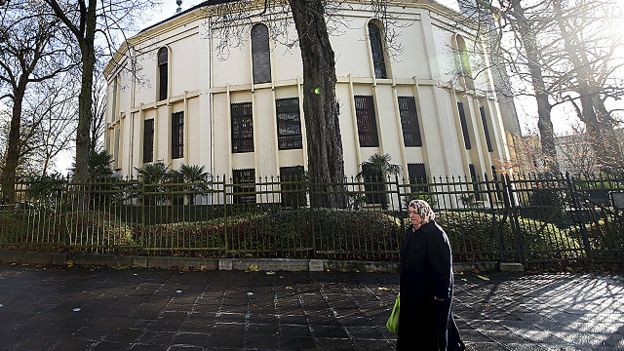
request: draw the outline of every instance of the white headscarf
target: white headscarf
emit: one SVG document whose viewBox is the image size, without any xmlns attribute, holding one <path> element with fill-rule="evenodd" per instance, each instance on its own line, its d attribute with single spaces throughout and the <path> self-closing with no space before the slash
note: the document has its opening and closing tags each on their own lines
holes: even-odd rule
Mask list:
<svg viewBox="0 0 624 351">
<path fill-rule="evenodd" d="M 422 219 L 421 226 L 435 219 L 435 214 L 428 203 L 423 200 L 413 200 L 408 203 L 408 208 L 413 208 L 416 212 Z M 417 229 L 413 227 L 414 232 Z"/>
</svg>

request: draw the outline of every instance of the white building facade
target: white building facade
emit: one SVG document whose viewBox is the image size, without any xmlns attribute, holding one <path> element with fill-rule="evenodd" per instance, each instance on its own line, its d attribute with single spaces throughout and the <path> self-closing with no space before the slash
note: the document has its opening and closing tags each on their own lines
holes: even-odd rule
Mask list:
<svg viewBox="0 0 624 351">
<path fill-rule="evenodd" d="M 210 174 L 231 178 L 275 176 L 297 174 L 307 168 L 307 137 L 306 132 L 303 112 L 302 67 L 299 48 L 285 46 L 285 37 L 296 38 L 294 24 L 279 38 L 272 37 L 266 23 L 260 18 L 245 27 L 247 34 L 240 46 L 228 48 L 228 56 L 219 51 L 210 14 L 210 2 L 206 2 L 147 29 L 130 39 L 132 55 L 123 47 L 104 70 L 108 85 L 106 148 L 114 157 L 114 169 L 122 176 L 136 177 L 136 169 L 150 162 L 161 161 L 175 170 L 182 164 L 203 165 Z M 501 112 L 492 84 L 492 76 L 485 67 L 488 58 L 468 57 L 466 47 L 473 44 L 470 33 L 449 24 L 457 13 L 429 1 L 407 0 L 393 3 L 389 10 L 396 15 L 394 25 L 403 50 L 392 52 L 384 41 L 383 27 L 370 10 L 353 6 L 338 13 L 344 26 L 330 35 L 336 61 L 337 86 L 345 175 L 356 175 L 361 169 L 360 164 L 376 153 L 391 155 L 393 163 L 401 165 L 404 179 L 430 176 L 492 174 L 497 159 L 509 159 Z M 467 77 L 478 70 L 484 71 L 473 80 Z M 466 73 L 458 79 L 458 70 Z"/>
</svg>

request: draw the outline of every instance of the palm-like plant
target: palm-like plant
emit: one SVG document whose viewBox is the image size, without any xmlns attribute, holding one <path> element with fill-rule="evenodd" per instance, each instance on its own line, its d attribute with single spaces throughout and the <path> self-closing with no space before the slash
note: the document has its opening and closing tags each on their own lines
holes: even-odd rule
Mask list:
<svg viewBox="0 0 624 351">
<path fill-rule="evenodd" d="M 365 178 L 372 179 L 378 178 L 385 179 L 389 176 L 393 175 L 397 175 L 401 172 L 401 168 L 399 165 L 390 163 L 392 157 L 388 154 L 381 155 L 376 153 L 369 157 L 369 159 L 361 164 L 362 171 L 356 176 Z"/>
<path fill-rule="evenodd" d="M 91 151 L 90 156 L 88 160 L 90 178 L 93 180 L 106 180 L 112 177 L 113 173 L 111 167 L 112 162 L 113 164 L 113 156 L 109 154 L 104 150 L 100 151 Z"/>
<path fill-rule="evenodd" d="M 362 171 L 357 174 L 357 176 L 363 178 L 365 190 L 373 193 L 366 194 L 366 202 L 373 204 L 381 204 L 383 209 L 387 209 L 387 198 L 383 192 L 386 190 L 384 183 L 388 176 L 393 175 L 398 175 L 401 171 L 401 167 L 398 165 L 390 163 L 392 157 L 388 154 L 381 155 L 375 152 L 365 163 L 364 161 L 361 165 Z"/>
<path fill-rule="evenodd" d="M 100 151 L 95 151 L 91 150 L 89 154 L 88 165 L 88 172 L 90 181 L 106 181 L 111 179 L 114 175 L 111 166 L 113 162 L 113 156 L 109 154 L 104 150 Z M 71 174 L 75 174 L 76 168 L 75 159 L 70 170 Z"/>
<path fill-rule="evenodd" d="M 140 179 L 142 179 L 145 184 L 161 184 L 166 182 L 169 177 L 168 166 L 166 166 L 161 162 L 155 162 L 146 164 L 141 168 L 134 168 L 137 172 Z"/>
<path fill-rule="evenodd" d="M 179 170 L 170 172 L 170 177 L 172 181 L 177 182 L 181 181 L 184 183 L 184 187 L 189 190 L 192 194 L 188 196 L 189 202 L 192 206 L 194 203 L 194 198 L 196 193 L 200 193 L 211 188 L 210 184 L 208 182 L 212 179 L 212 175 L 208 172 L 206 172 L 204 166 L 182 164 Z"/>
<path fill-rule="evenodd" d="M 166 166 L 161 162 L 147 163 L 141 168 L 135 168 L 139 177 L 147 187 L 146 186 L 146 191 L 152 193 L 157 193 L 164 192 L 165 188 L 161 184 L 165 183 L 169 178 L 168 166 Z M 153 194 L 150 196 L 144 196 L 143 200 L 145 205 L 151 206 L 156 205 L 158 199 L 163 199 L 162 195 Z"/>
</svg>

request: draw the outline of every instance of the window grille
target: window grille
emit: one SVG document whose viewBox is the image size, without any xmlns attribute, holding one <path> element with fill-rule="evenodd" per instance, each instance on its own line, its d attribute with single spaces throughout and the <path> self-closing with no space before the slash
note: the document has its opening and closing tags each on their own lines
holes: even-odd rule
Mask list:
<svg viewBox="0 0 624 351">
<path fill-rule="evenodd" d="M 474 164 L 469 164 L 469 169 L 471 180 L 473 187 L 474 197 L 476 201 L 482 200 L 482 195 L 480 192 L 480 184 L 477 182 L 479 181 L 476 170 Z"/>
<path fill-rule="evenodd" d="M 404 141 L 404 146 L 422 146 L 422 143 L 415 101 L 414 97 L 399 97 L 398 100 L 402 126 Z"/>
<path fill-rule="evenodd" d="M 281 200 L 283 205 L 296 208 L 307 206 L 304 167 L 302 166 L 295 166 L 293 167 L 280 167 L 280 181 L 282 194 L 281 195 Z"/>
<path fill-rule="evenodd" d="M 248 103 L 241 103 L 231 104 L 231 126 L 232 148 L 233 153 L 254 152 L 253 133 L 252 105 L 249 101 Z"/>
<path fill-rule="evenodd" d="M 387 204 L 387 201 L 385 183 L 386 180 L 383 176 L 380 169 L 373 165 L 369 164 L 362 164 L 362 170 L 366 201 L 367 204 L 381 204 L 384 208 Z"/>
<path fill-rule="evenodd" d="M 457 102 L 457 104 L 460 120 L 465 147 L 467 150 L 471 149 L 471 142 L 467 124 L 465 112 L 463 103 L 461 102 Z"/>
<path fill-rule="evenodd" d="M 159 101 L 167 98 L 168 92 L 168 49 L 164 47 L 158 51 L 158 61 L 159 83 Z"/>
<path fill-rule="evenodd" d="M 172 114 L 172 158 L 175 159 L 184 157 L 184 112 L 180 111 Z"/>
<path fill-rule="evenodd" d="M 153 161 L 153 154 L 154 132 L 154 119 L 144 119 L 143 142 L 143 163 L 149 163 Z"/>
<path fill-rule="evenodd" d="M 459 72 L 464 81 L 464 87 L 471 90 L 475 88 L 474 83 L 472 76 L 472 72 L 470 62 L 469 55 L 464 38 L 460 35 L 458 33 L 455 37 L 457 53 L 456 60 L 458 67 Z"/>
<path fill-rule="evenodd" d="M 376 123 L 376 119 L 373 98 L 372 96 L 355 96 L 356 113 L 360 146 L 365 147 L 375 147 L 379 146 Z"/>
<path fill-rule="evenodd" d="M 255 169 L 240 169 L 238 170 L 233 170 L 233 200 L 235 204 L 251 204 L 256 203 L 255 186 Z"/>
<path fill-rule="evenodd" d="M 297 149 L 302 148 L 302 140 L 300 119 L 299 100 L 298 98 L 290 98 L 276 100 L 277 121 L 278 135 L 278 145 L 280 150 L 291 149 Z"/>
<path fill-rule="evenodd" d="M 262 24 L 257 24 L 252 27 L 251 33 L 252 41 L 253 78 L 255 84 L 271 82 L 271 66 L 270 59 L 269 36 L 267 25 Z"/>
<path fill-rule="evenodd" d="M 493 152 L 494 151 L 492 146 L 491 139 L 489 131 L 485 110 L 483 106 L 481 106 L 480 109 L 480 113 L 483 125 L 485 137 L 486 138 L 487 148 L 489 152 Z"/>
<path fill-rule="evenodd" d="M 384 49 L 382 41 L 382 32 L 376 23 L 369 22 L 368 27 L 373 61 L 375 73 L 375 77 L 378 79 L 384 79 L 388 78 L 386 68 L 384 53 Z"/>
<path fill-rule="evenodd" d="M 426 186 L 427 182 L 427 175 L 425 165 L 421 163 L 416 164 L 408 164 L 408 171 L 409 179 L 411 186 L 410 188 L 412 193 L 428 193 L 428 187 Z"/>
</svg>

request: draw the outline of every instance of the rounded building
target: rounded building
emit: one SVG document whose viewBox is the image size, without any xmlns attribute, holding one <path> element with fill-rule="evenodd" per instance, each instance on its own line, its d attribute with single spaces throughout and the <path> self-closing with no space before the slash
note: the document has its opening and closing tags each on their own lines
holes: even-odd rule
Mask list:
<svg viewBox="0 0 624 351">
<path fill-rule="evenodd" d="M 161 161 L 175 170 L 182 164 L 203 165 L 210 174 L 236 178 L 300 174 L 307 166 L 306 132 L 302 110 L 302 67 L 299 49 L 286 44 L 296 36 L 294 24 L 274 36 L 267 18 L 251 16 L 240 28 L 240 45 L 221 48 L 211 7 L 223 1 L 211 0 L 200 4 L 146 29 L 128 40 L 104 70 L 108 85 L 106 150 L 114 156 L 114 169 L 122 176 L 136 176 L 136 169 L 147 163 Z M 509 159 L 502 117 L 507 112 L 500 107 L 487 66 L 488 58 L 467 53 L 474 44 L 470 30 L 452 25 L 459 14 L 432 1 L 405 0 L 390 3 L 388 11 L 394 15 L 393 26 L 402 49 L 394 52 L 385 41 L 384 28 L 372 11 L 356 2 L 333 13 L 337 29 L 329 33 L 336 60 L 337 86 L 345 175 L 356 175 L 360 170 L 360 165 L 375 153 L 392 155 L 392 162 L 402 166 L 403 177 L 413 179 L 427 176 L 491 174 L 497 159 Z M 483 71 L 472 80 L 472 72 Z"/>
</svg>

